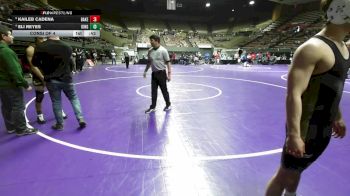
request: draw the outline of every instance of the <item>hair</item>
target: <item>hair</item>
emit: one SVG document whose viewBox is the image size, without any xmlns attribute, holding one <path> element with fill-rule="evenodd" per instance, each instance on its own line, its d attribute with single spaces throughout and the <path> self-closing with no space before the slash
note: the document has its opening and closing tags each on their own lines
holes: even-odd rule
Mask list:
<svg viewBox="0 0 350 196">
<path fill-rule="evenodd" d="M 56 35 L 52 35 L 48 37 L 48 39 L 53 40 L 60 40 L 60 37 Z"/>
<path fill-rule="evenodd" d="M 327 11 L 330 5 L 333 0 L 321 0 L 320 7 L 321 10 L 325 13 L 327 13 Z"/>
<path fill-rule="evenodd" d="M 0 24 L 0 40 L 2 40 L 2 35 L 6 35 L 7 36 L 9 34 L 10 28 L 9 28 L 6 26 Z"/>
<path fill-rule="evenodd" d="M 326 25 L 328 25 L 330 23 L 327 19 L 327 11 L 329 7 L 333 0 L 321 0 L 320 6 L 320 10 L 324 12 L 323 18 L 326 22 L 327 20 Z"/>
<path fill-rule="evenodd" d="M 36 37 L 34 38 L 36 42 L 36 40 L 41 40 L 45 38 L 46 37 Z"/>
<path fill-rule="evenodd" d="M 154 34 L 150 36 L 149 39 L 152 39 L 158 42 L 159 44 L 160 42 L 160 37 L 157 35 Z"/>
</svg>

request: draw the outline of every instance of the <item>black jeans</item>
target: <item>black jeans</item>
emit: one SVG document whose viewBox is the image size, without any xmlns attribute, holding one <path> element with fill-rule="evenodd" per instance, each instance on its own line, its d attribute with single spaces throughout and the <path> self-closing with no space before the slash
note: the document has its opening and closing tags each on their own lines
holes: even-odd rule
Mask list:
<svg viewBox="0 0 350 196">
<path fill-rule="evenodd" d="M 156 106 L 157 98 L 158 86 L 159 86 L 161 90 L 165 101 L 167 106 L 169 106 L 171 105 L 168 91 L 167 86 L 167 79 L 166 70 L 162 70 L 160 71 L 156 71 L 152 72 L 152 80 L 151 84 L 152 98 L 152 106 L 151 104 L 150 108 L 155 108 Z"/>
<path fill-rule="evenodd" d="M 2 114 L 5 124 L 7 130 L 16 130 L 16 132 L 21 132 L 25 130 L 26 128 L 26 121 L 24 112 L 25 108 L 24 100 L 23 95 L 23 89 L 21 88 L 0 88 L 0 92 L 1 106 Z"/>
</svg>

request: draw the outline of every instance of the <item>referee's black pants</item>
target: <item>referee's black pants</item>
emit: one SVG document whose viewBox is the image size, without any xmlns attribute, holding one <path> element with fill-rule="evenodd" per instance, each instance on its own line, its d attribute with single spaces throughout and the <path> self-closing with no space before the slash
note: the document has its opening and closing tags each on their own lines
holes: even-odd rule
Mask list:
<svg viewBox="0 0 350 196">
<path fill-rule="evenodd" d="M 167 77 L 166 70 L 162 70 L 158 71 L 153 71 L 152 74 L 151 90 L 152 92 L 152 106 L 151 104 L 150 108 L 155 108 L 156 106 L 157 98 L 158 86 L 159 86 L 162 92 L 164 100 L 165 100 L 166 104 L 166 106 L 170 106 L 171 105 L 168 91 L 167 86 Z"/>
</svg>

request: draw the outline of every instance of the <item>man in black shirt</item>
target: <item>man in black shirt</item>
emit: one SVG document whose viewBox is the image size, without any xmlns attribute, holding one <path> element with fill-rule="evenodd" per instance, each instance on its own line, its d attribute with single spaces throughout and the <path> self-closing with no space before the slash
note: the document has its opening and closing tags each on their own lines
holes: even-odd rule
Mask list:
<svg viewBox="0 0 350 196">
<path fill-rule="evenodd" d="M 52 101 L 53 110 L 56 120 L 56 124 L 52 126 L 53 129 L 58 130 L 63 130 L 63 118 L 62 113 L 61 92 L 63 91 L 71 103 L 75 114 L 77 119 L 79 123 L 80 128 L 84 128 L 86 125 L 82 113 L 80 102 L 76 92 L 71 73 L 72 58 L 71 60 L 72 51 L 71 47 L 66 44 L 60 40 L 58 36 L 52 36 L 45 42 L 41 44 L 36 47 L 33 59 L 33 63 L 37 66 L 42 70 L 46 84 L 48 90 Z"/>
<path fill-rule="evenodd" d="M 44 81 L 44 77 L 40 70 L 34 65 L 32 63 L 32 59 L 34 54 L 35 48 L 38 45 L 46 40 L 44 37 L 36 37 L 35 40 L 35 44 L 30 44 L 26 49 L 25 53 L 26 57 L 25 61 L 30 65 L 30 69 L 33 77 L 33 84 L 35 91 L 36 98 L 35 102 L 35 106 L 37 114 L 37 121 L 39 124 L 43 124 L 47 121 L 45 121 L 44 116 L 42 112 L 42 103 L 44 96 L 44 90 L 45 86 Z M 64 120 L 66 118 L 67 118 L 66 114 L 62 111 Z"/>
</svg>

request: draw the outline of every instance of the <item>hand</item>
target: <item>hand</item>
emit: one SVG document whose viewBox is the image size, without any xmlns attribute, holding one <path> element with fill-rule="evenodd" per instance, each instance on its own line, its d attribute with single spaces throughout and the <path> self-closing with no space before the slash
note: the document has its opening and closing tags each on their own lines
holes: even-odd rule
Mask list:
<svg viewBox="0 0 350 196">
<path fill-rule="evenodd" d="M 146 76 L 147 72 L 144 72 L 143 75 L 144 78 L 146 78 Z"/>
<path fill-rule="evenodd" d="M 343 138 L 346 134 L 346 127 L 344 122 L 343 119 L 338 119 L 340 120 L 335 120 L 332 125 L 332 136 L 336 137 L 334 138 L 340 138 L 338 137 Z"/>
<path fill-rule="evenodd" d="M 171 80 L 171 75 L 170 72 L 167 76 L 167 79 L 169 83 Z"/>
<path fill-rule="evenodd" d="M 302 158 L 305 152 L 305 144 L 303 140 L 302 140 L 300 136 L 288 136 L 286 140 L 286 152 L 291 155 L 297 158 Z"/>
<path fill-rule="evenodd" d="M 29 87 L 28 88 L 24 89 L 28 91 L 32 90 L 32 87 L 31 86 L 27 86 Z"/>
</svg>

